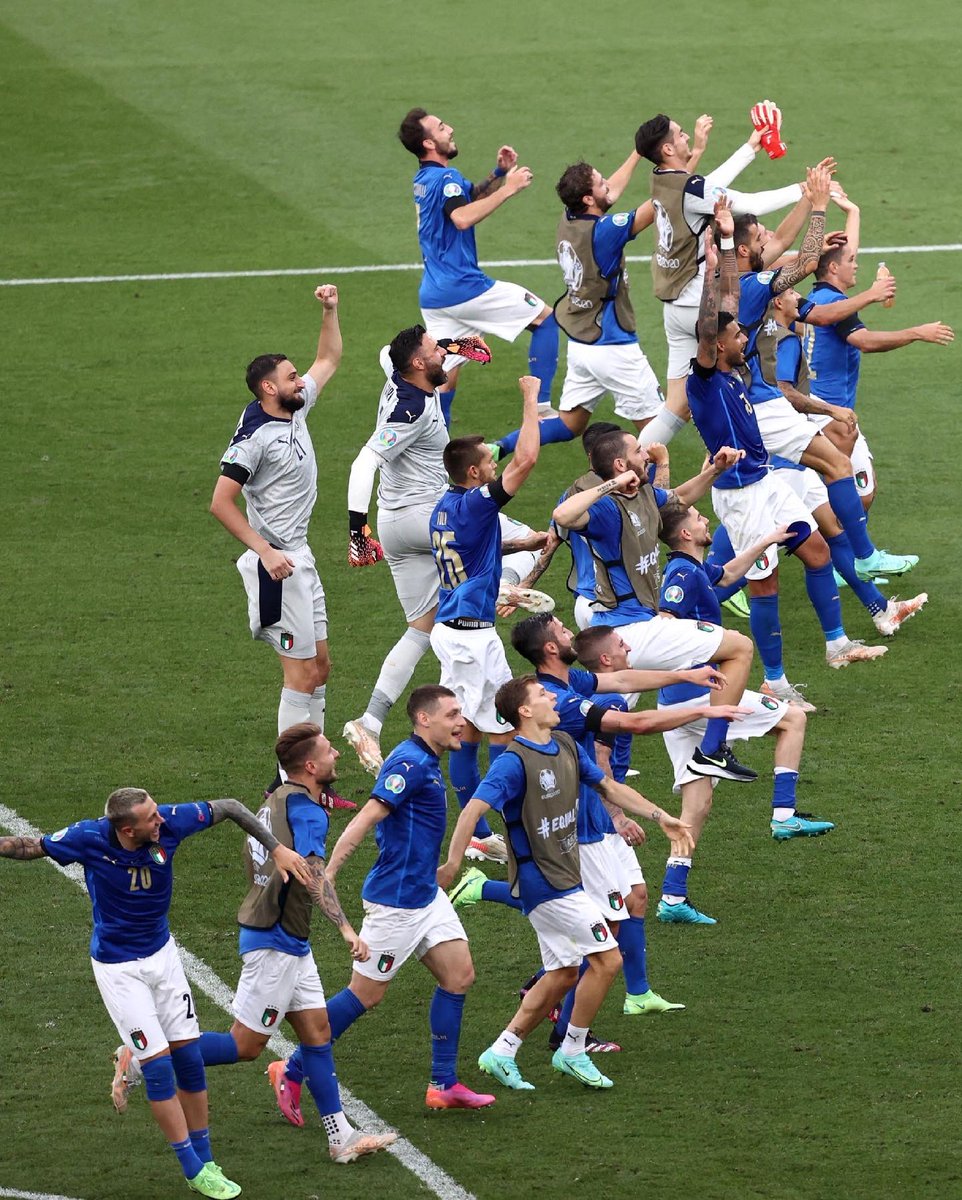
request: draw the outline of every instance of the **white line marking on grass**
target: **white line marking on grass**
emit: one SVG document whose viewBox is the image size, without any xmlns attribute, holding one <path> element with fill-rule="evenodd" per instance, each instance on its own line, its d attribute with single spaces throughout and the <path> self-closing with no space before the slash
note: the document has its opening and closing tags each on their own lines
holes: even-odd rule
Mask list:
<svg viewBox="0 0 962 1200">
<path fill-rule="evenodd" d="M 400 1139 L 386 1151 L 394 1156 L 441 1200 L 476 1200 L 473 1196 L 427 1156 L 405 1138 Z M 211 967 L 177 942 L 186 974 L 201 991 L 220 1008 L 229 1013 L 233 993 Z M 390 1128 L 375 1112 L 341 1084 L 340 1091 L 344 1112 L 359 1125 L 375 1132 L 382 1132 Z M 34 838 L 41 836 L 41 831 L 31 825 L 10 808 L 0 803 L 0 829 L 5 829 L 15 836 Z M 47 858 L 47 862 L 87 892 L 82 868 L 77 864 L 62 866 Z M 0 1189 L 0 1197 L 19 1197 L 25 1200 L 71 1200 L 71 1198 Z M 295 1046 L 281 1035 L 275 1035 L 269 1045 L 286 1058 Z"/>
<path fill-rule="evenodd" d="M 330 276 L 375 273 L 420 271 L 423 263 L 410 263 L 247 270 L 105 275 L 95 276 L 51 277 L 0 279 L 0 287 L 11 287 L 204 280 L 219 280 L 315 276 L 322 279 Z M 950 244 L 861 247 L 860 254 L 905 254 L 951 252 L 962 251 L 962 243 Z M 516 260 L 490 260 L 479 263 L 482 268 L 505 268 L 556 266 L 556 259 L 520 259 Z M 633 263 L 647 263 L 651 261 L 651 255 L 627 256 L 627 261 Z"/>
<path fill-rule="evenodd" d="M 0 1197 L 8 1198 L 15 1198 L 15 1200 L 74 1200 L 74 1198 L 66 1197 L 54 1194 L 42 1193 L 12 1189 L 0 1188 Z"/>
</svg>

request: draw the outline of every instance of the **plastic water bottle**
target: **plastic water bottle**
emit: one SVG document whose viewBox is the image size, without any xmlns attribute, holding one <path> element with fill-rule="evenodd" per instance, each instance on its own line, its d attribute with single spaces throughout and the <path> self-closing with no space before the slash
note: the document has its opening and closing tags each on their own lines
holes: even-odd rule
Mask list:
<svg viewBox="0 0 962 1200">
<path fill-rule="evenodd" d="M 884 261 L 878 263 L 876 280 L 885 279 L 891 277 L 891 273 Z M 891 308 L 894 304 L 895 300 L 894 296 L 881 302 L 882 308 Z"/>
</svg>

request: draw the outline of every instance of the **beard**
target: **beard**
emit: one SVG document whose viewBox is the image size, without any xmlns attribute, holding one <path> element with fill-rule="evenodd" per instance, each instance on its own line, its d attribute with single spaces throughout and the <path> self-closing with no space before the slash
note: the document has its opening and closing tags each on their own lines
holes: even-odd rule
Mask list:
<svg viewBox="0 0 962 1200">
<path fill-rule="evenodd" d="M 426 375 L 429 382 L 434 389 L 442 386 L 448 381 L 448 375 L 441 364 L 437 364 L 436 366 L 426 371 Z"/>
<path fill-rule="evenodd" d="M 452 141 L 443 152 L 448 161 L 455 159 L 458 155 L 458 148 Z"/>
<path fill-rule="evenodd" d="M 749 257 L 749 265 L 752 272 L 759 272 L 765 270 L 765 264 L 761 252 L 753 251 Z"/>
<path fill-rule="evenodd" d="M 305 404 L 305 400 L 302 394 L 296 394 L 287 398 L 279 398 L 279 405 L 286 411 L 292 414 L 302 409 Z"/>
<path fill-rule="evenodd" d="M 603 213 L 607 213 L 613 207 L 614 201 L 609 197 L 607 196 L 602 199 L 596 201 L 597 206 L 601 211 Z"/>
<path fill-rule="evenodd" d="M 564 664 L 570 666 L 578 661 L 577 655 L 572 646 L 564 648 L 559 648 L 559 657 Z"/>
</svg>

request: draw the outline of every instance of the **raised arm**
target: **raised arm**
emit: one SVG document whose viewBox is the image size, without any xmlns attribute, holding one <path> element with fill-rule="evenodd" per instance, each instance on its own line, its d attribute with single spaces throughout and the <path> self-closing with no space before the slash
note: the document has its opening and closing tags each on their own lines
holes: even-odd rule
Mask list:
<svg viewBox="0 0 962 1200">
<path fill-rule="evenodd" d="M 231 820 L 262 844 L 269 854 L 285 882 L 292 876 L 307 887 L 310 881 L 310 873 L 305 860 L 293 850 L 281 844 L 269 829 L 260 822 L 254 814 L 236 799 L 221 799 L 209 802 L 212 814 L 211 826 L 215 825 L 226 819 Z"/>
<path fill-rule="evenodd" d="M 553 512 L 552 519 L 560 527 L 566 529 L 581 529 L 588 524 L 590 508 L 602 498 L 614 491 L 632 487 L 637 488 L 639 481 L 637 474 L 633 471 L 629 470 L 607 481 L 583 491 L 574 493 L 560 503 Z"/>
<path fill-rule="evenodd" d="M 518 155 L 512 146 L 504 145 L 499 150 L 495 167 L 484 180 L 472 186 L 471 200 L 475 201 L 487 196 L 502 187 L 507 173 L 517 163 Z"/>
<path fill-rule="evenodd" d="M 505 468 L 500 477 L 500 482 L 509 495 L 514 496 L 530 474 L 538 460 L 540 449 L 540 429 L 538 413 L 538 394 L 541 380 L 533 376 L 523 376 L 518 380 L 523 399 L 523 413 L 521 426 L 513 458 Z"/>
<path fill-rule="evenodd" d="M 724 565 L 722 575 L 715 586 L 727 587 L 741 578 L 756 559 L 760 557 L 769 545 L 786 541 L 792 536 L 787 526 L 782 525 L 774 529 L 770 533 L 736 556 Z"/>
<path fill-rule="evenodd" d="M 676 501 L 687 507 L 694 504 L 708 492 L 717 478 L 746 455 L 744 450 L 737 450 L 730 447 L 720 447 L 706 467 L 696 476 L 675 487 L 673 493 Z"/>
<path fill-rule="evenodd" d="M 863 328 L 855 331 L 848 335 L 847 342 L 865 353 L 885 352 L 921 341 L 941 345 L 949 345 L 954 339 L 954 332 L 951 327 L 941 322 L 934 322 L 897 331 L 874 331 Z"/>
<path fill-rule="evenodd" d="M 343 348 L 338 316 L 338 293 L 335 285 L 319 285 L 315 290 L 315 298 L 321 303 L 323 312 L 322 322 L 315 359 L 307 373 L 312 378 L 320 392 L 335 373 L 340 362 Z"/>
<path fill-rule="evenodd" d="M 507 170 L 498 188 L 488 192 L 480 197 L 453 209 L 450 214 L 451 221 L 460 230 L 465 230 L 479 223 L 517 193 L 530 185 L 533 178 L 531 170 L 527 167 L 514 165 Z"/>
<path fill-rule="evenodd" d="M 712 228 L 705 228 L 703 237 L 705 268 L 701 301 L 697 320 L 698 342 L 696 361 L 700 367 L 709 370 L 716 366 L 717 356 L 718 318 L 720 294 L 720 281 L 716 276 L 719 264 L 719 255 L 714 243 Z M 733 258 L 733 252 L 726 249 L 726 254 L 731 253 Z M 736 278 L 736 301 L 738 287 Z M 726 240 L 732 240 L 729 234 Z"/>
<path fill-rule="evenodd" d="M 625 670 L 596 673 L 597 691 L 601 693 L 631 693 L 656 690 L 682 683 L 701 685 L 719 691 L 727 681 L 714 667 L 704 666 L 685 670 L 653 670 L 629 668 Z M 620 710 L 609 710 L 616 713 Z"/>
<path fill-rule="evenodd" d="M 775 294 L 781 293 L 815 271 L 823 249 L 826 212 L 829 199 L 831 178 L 830 168 L 820 163 L 817 167 L 809 169 L 805 188 L 806 196 L 812 206 L 807 229 L 795 263 L 782 268 L 772 286 Z M 762 256 L 766 263 L 772 262 L 788 247 L 782 244 L 777 233 L 763 248 Z M 771 251 L 771 257 L 767 256 L 766 251 Z"/>
</svg>

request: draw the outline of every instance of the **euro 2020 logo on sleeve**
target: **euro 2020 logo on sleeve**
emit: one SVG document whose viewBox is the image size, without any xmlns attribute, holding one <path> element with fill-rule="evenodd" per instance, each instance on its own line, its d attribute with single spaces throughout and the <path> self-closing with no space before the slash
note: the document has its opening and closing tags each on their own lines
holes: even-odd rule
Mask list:
<svg viewBox="0 0 962 1200">
<path fill-rule="evenodd" d="M 684 592 L 682 587 L 678 585 L 670 585 L 665 592 L 665 599 L 668 603 L 677 604 L 683 600 L 684 596 Z"/>
<path fill-rule="evenodd" d="M 403 777 L 399 774 L 394 773 L 390 775 L 384 780 L 384 788 L 394 794 L 400 794 L 405 789 L 406 783 Z"/>
</svg>

